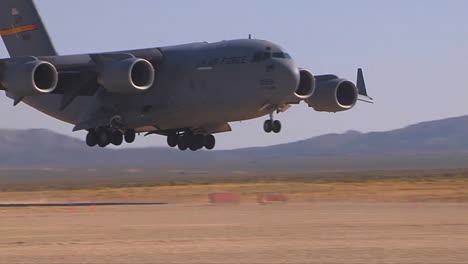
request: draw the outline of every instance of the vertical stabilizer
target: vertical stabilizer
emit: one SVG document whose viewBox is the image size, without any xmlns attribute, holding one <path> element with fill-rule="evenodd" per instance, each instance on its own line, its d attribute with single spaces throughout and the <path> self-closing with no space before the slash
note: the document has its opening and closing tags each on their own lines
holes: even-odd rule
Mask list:
<svg viewBox="0 0 468 264">
<path fill-rule="evenodd" d="M 0 0 L 0 34 L 11 57 L 30 56 L 55 56 L 57 54 L 44 25 L 40 17 L 33 0 Z"/>
<path fill-rule="evenodd" d="M 357 74 L 357 79 L 356 84 L 358 91 L 359 96 L 358 100 L 370 103 L 373 103 L 373 98 L 369 97 L 367 91 L 366 85 L 364 79 L 363 72 L 361 68 L 359 68 Z"/>
<path fill-rule="evenodd" d="M 368 96 L 366 87 L 362 70 L 360 67 L 358 70 L 357 76 L 357 80 L 356 84 L 360 95 L 367 96 Z"/>
</svg>

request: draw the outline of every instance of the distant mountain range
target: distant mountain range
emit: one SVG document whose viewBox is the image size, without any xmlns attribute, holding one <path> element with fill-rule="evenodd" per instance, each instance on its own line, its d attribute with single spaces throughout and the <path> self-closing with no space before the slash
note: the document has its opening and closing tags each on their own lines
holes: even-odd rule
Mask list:
<svg viewBox="0 0 468 264">
<path fill-rule="evenodd" d="M 171 148 L 109 149 L 89 148 L 80 140 L 42 129 L 24 130 L 0 130 L 0 168 L 36 167 L 115 168 L 144 168 L 162 172 L 184 170 L 232 171 L 281 172 L 319 170 L 421 168 L 468 167 L 468 116 L 459 117 L 416 124 L 400 129 L 383 132 L 362 133 L 353 131 L 342 134 L 329 134 L 291 143 L 273 146 L 231 150 L 190 152 L 180 152 Z"/>
</svg>

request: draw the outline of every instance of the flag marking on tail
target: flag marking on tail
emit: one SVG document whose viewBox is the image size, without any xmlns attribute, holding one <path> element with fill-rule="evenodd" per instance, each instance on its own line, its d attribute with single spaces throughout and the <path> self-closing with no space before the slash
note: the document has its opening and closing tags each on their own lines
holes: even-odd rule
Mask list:
<svg viewBox="0 0 468 264">
<path fill-rule="evenodd" d="M 14 16 L 19 15 L 19 12 L 17 8 L 12 8 L 11 10 L 11 14 Z"/>
<path fill-rule="evenodd" d="M 8 36 L 18 34 L 23 32 L 32 31 L 37 29 L 37 26 L 34 24 L 29 24 L 31 25 L 27 25 L 15 27 L 13 28 L 0 30 L 0 36 Z"/>
</svg>

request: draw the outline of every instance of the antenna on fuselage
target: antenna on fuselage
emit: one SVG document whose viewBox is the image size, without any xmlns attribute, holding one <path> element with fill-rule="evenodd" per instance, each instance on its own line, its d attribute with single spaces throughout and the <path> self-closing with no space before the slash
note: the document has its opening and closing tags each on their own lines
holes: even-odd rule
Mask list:
<svg viewBox="0 0 468 264">
<path fill-rule="evenodd" d="M 250 34 L 249 33 L 248 39 L 252 39 L 252 35 Z"/>
</svg>

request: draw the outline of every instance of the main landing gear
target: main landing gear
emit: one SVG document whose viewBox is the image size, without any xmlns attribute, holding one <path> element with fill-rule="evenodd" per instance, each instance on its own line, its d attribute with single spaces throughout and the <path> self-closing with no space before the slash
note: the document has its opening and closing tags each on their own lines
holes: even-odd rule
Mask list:
<svg viewBox="0 0 468 264">
<path fill-rule="evenodd" d="M 102 127 L 95 129 L 89 129 L 86 138 L 86 144 L 91 147 L 98 146 L 103 148 L 111 144 L 117 146 L 121 145 L 124 141 L 128 143 L 133 143 L 135 139 L 136 135 L 135 131 L 130 129 L 126 130 L 116 129 L 109 127 Z M 189 132 L 179 133 L 174 133 L 167 136 L 167 144 L 171 147 L 177 147 L 181 150 L 184 151 L 188 149 L 195 151 L 205 148 L 209 150 L 214 149 L 216 142 L 214 135 L 207 135 L 193 134 L 190 130 Z"/>
<path fill-rule="evenodd" d="M 274 132 L 275 133 L 279 133 L 281 130 L 282 126 L 280 121 L 278 120 L 274 120 L 272 114 L 270 114 L 270 119 L 266 120 L 264 123 L 263 127 L 265 132 L 268 133 Z"/>
<path fill-rule="evenodd" d="M 127 130 L 123 131 L 116 129 L 112 129 L 108 127 L 102 127 L 97 129 L 90 129 L 86 137 L 86 144 L 91 147 L 98 146 L 103 148 L 111 144 L 118 146 L 122 144 L 124 140 L 128 143 L 133 143 L 135 139 L 136 135 L 135 130 Z"/>
<path fill-rule="evenodd" d="M 183 134 L 172 134 L 167 136 L 167 142 L 168 146 L 173 147 L 178 147 L 182 151 L 189 149 L 193 151 L 199 150 L 203 148 L 210 150 L 214 149 L 216 142 L 214 135 L 196 135 L 189 133 L 185 133 Z"/>
</svg>

